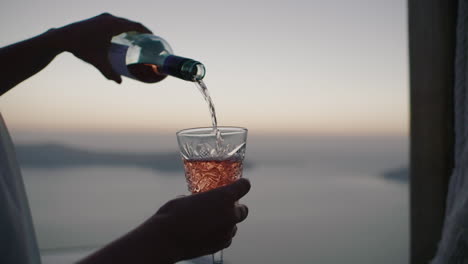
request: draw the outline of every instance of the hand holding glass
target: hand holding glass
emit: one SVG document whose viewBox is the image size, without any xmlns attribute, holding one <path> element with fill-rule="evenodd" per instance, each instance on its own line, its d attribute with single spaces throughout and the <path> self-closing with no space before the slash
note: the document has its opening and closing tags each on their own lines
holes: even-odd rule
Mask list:
<svg viewBox="0 0 468 264">
<path fill-rule="evenodd" d="M 247 129 L 238 127 L 218 127 L 216 131 L 212 126 L 204 128 L 194 128 L 182 130 L 177 133 L 177 138 L 182 159 L 184 164 L 185 174 L 189 191 L 193 194 L 206 191 L 226 185 L 234 182 L 242 176 L 243 162 L 245 153 L 247 134 Z M 222 251 L 213 254 L 213 263 L 219 264 L 223 263 L 222 256 Z"/>
</svg>

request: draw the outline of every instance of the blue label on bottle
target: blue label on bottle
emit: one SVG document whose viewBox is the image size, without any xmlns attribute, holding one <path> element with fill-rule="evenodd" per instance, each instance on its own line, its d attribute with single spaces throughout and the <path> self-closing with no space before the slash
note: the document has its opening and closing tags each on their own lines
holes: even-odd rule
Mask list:
<svg viewBox="0 0 468 264">
<path fill-rule="evenodd" d="M 134 76 L 130 74 L 127 67 L 126 60 L 126 56 L 128 48 L 128 46 L 120 44 L 115 43 L 111 43 L 111 45 L 109 49 L 109 60 L 114 71 L 119 74 L 125 76 L 132 78 L 134 78 Z"/>
</svg>

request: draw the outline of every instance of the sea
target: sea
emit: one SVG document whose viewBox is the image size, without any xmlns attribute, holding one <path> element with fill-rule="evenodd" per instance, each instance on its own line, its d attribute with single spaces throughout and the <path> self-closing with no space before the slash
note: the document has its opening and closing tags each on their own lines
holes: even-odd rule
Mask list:
<svg viewBox="0 0 468 264">
<path fill-rule="evenodd" d="M 241 223 L 231 246 L 224 250 L 225 263 L 307 264 L 311 263 L 330 264 L 354 263 L 359 264 L 383 264 L 408 263 L 409 247 L 408 136 L 379 136 L 268 134 L 249 132 L 243 177 L 250 178 L 252 189 L 240 202 L 249 206 L 249 217 Z M 12 134 L 26 187 L 43 264 L 73 263 L 139 225 L 167 201 L 188 192 L 174 133 L 107 133 L 23 132 L 17 131 Z"/>
</svg>

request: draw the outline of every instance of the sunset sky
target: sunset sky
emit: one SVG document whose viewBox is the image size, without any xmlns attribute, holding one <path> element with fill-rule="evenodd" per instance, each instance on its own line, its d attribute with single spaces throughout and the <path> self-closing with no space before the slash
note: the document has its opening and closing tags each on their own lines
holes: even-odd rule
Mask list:
<svg viewBox="0 0 468 264">
<path fill-rule="evenodd" d="M 0 45 L 4 46 L 39 34 L 52 27 L 57 27 L 106 12 L 140 22 L 168 41 L 176 54 L 202 61 L 207 68 L 206 83 L 214 100 L 220 125 L 244 126 L 255 132 L 318 134 L 388 134 L 405 135 L 408 130 L 408 67 L 406 1 L 392 0 L 270 1 L 266 0 L 234 1 L 153 1 L 45 0 L 39 1 L 7 0 L 2 2 L 0 10 Z M 72 131 L 174 132 L 182 128 L 211 125 L 208 108 L 194 84 L 170 77 L 158 84 L 145 84 L 125 78 L 120 86 L 107 80 L 95 69 L 69 54 L 61 54 L 47 68 L 0 98 L 0 109 L 11 130 Z"/>
</svg>

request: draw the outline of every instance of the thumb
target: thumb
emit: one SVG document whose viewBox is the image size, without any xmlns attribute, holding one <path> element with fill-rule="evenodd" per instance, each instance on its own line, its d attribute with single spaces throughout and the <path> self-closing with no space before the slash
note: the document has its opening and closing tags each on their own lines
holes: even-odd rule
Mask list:
<svg viewBox="0 0 468 264">
<path fill-rule="evenodd" d="M 219 197 L 219 201 L 226 202 L 230 204 L 231 204 L 237 201 L 249 192 L 251 185 L 249 180 L 245 178 L 241 178 L 233 183 L 210 191 L 214 193 L 212 194 Z"/>
</svg>

